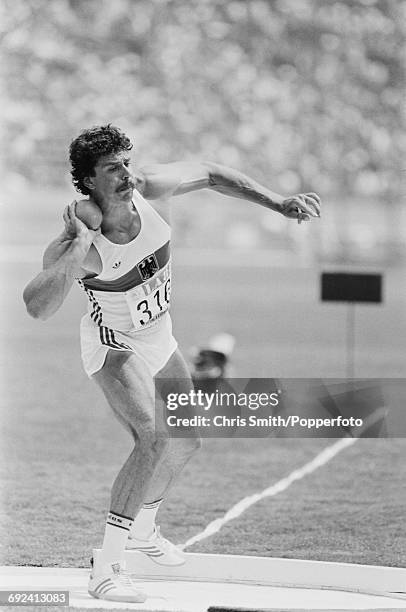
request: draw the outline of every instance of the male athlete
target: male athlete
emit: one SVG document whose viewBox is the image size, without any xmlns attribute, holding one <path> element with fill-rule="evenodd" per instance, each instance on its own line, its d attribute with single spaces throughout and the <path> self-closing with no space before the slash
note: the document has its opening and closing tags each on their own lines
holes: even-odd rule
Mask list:
<svg viewBox="0 0 406 612">
<path fill-rule="evenodd" d="M 125 548 L 142 551 L 156 562 L 165 565 L 177 565 L 184 562 L 184 554 L 161 535 L 155 524 L 156 511 L 176 476 L 199 446 L 199 440 L 194 437 L 171 439 L 156 418 L 154 381 L 167 378 L 179 379 L 177 391 L 188 393 L 192 388 L 190 375 L 174 338 L 168 309 L 170 298 L 170 227 L 148 201 L 187 193 L 199 189 L 208 188 L 230 196 L 246 199 L 300 222 L 320 215 L 320 199 L 315 193 L 301 194 L 286 198 L 274 193 L 237 171 L 212 163 L 179 162 L 142 168 L 130 167 L 131 142 L 122 131 L 110 124 L 83 131 L 70 145 L 73 184 L 88 199 L 70 204 L 64 211 L 65 230 L 45 249 L 42 271 L 29 283 L 23 294 L 29 315 L 45 320 L 59 310 L 76 278 L 88 296 L 88 312 L 81 321 L 81 349 L 85 371 L 101 388 L 115 415 L 133 437 L 134 448 L 113 484 L 102 549 L 90 576 L 89 593 L 96 598 L 127 602 L 143 602 L 147 598 L 125 574 L 123 560 Z"/>
</svg>

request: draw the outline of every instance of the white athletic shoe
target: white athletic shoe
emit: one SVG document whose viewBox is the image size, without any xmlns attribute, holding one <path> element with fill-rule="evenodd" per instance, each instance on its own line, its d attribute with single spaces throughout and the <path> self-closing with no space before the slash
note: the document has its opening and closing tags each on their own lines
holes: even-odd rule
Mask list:
<svg viewBox="0 0 406 612">
<path fill-rule="evenodd" d="M 142 540 L 129 536 L 126 547 L 126 550 L 136 550 L 144 553 L 153 561 L 160 565 L 173 566 L 178 566 L 184 564 L 186 560 L 185 554 L 178 548 L 160 534 L 160 528 L 155 526 L 153 534 L 148 540 Z"/>
<path fill-rule="evenodd" d="M 130 577 L 125 571 L 125 565 L 122 561 L 105 565 L 101 574 L 94 574 L 94 569 L 89 578 L 88 593 L 95 598 L 111 601 L 133 603 L 144 603 L 148 596 L 143 592 L 137 589 Z"/>
</svg>

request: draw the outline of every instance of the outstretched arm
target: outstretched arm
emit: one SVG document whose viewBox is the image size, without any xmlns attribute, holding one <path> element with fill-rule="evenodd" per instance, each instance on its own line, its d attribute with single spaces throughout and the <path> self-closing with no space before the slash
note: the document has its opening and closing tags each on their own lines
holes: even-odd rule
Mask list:
<svg viewBox="0 0 406 612">
<path fill-rule="evenodd" d="M 287 197 L 280 195 L 261 185 L 241 172 L 225 166 L 210 162 L 195 163 L 191 162 L 178 162 L 170 164 L 159 164 L 147 166 L 141 170 L 145 180 L 143 194 L 148 199 L 179 195 L 200 189 L 208 188 L 229 196 L 240 198 L 254 202 L 282 214 L 287 217 L 296 219 L 300 221 L 320 216 L 320 198 L 316 193 L 299 194 Z"/>
</svg>

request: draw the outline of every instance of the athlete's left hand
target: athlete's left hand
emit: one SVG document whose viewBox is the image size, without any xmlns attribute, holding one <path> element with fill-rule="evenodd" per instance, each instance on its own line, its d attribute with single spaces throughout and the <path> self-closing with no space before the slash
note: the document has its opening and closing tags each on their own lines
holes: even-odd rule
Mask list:
<svg viewBox="0 0 406 612">
<path fill-rule="evenodd" d="M 281 207 L 281 213 L 288 218 L 297 219 L 299 224 L 303 221 L 309 221 L 313 217 L 319 218 L 320 216 L 321 201 L 319 196 L 313 192 L 291 196 L 283 200 Z"/>
</svg>

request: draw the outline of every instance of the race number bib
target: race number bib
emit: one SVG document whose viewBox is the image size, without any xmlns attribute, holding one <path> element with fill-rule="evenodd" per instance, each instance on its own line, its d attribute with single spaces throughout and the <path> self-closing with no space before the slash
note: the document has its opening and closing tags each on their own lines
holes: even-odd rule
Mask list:
<svg viewBox="0 0 406 612">
<path fill-rule="evenodd" d="M 156 320 L 168 310 L 170 301 L 171 283 L 171 273 L 170 262 L 168 262 L 164 268 L 152 278 L 146 281 L 142 284 L 125 293 L 135 330 L 137 330 L 149 325 Z"/>
</svg>

